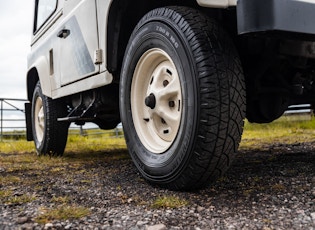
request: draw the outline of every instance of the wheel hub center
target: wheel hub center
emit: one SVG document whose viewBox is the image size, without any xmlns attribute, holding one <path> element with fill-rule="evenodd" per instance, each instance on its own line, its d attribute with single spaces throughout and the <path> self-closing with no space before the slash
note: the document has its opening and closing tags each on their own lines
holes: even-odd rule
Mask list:
<svg viewBox="0 0 315 230">
<path fill-rule="evenodd" d="M 150 95 L 145 98 L 145 105 L 150 108 L 153 109 L 155 108 L 156 104 L 156 99 L 154 94 L 152 92 Z"/>
</svg>

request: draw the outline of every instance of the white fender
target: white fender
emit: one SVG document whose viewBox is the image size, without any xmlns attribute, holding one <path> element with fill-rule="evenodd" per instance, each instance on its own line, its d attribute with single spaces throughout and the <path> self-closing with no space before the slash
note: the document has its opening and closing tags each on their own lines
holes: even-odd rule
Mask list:
<svg viewBox="0 0 315 230">
<path fill-rule="evenodd" d="M 197 0 L 197 2 L 200 6 L 212 8 L 227 8 L 231 6 L 236 6 L 237 0 Z"/>
<path fill-rule="evenodd" d="M 50 78 L 47 78 L 47 76 L 50 76 L 49 67 L 49 63 L 46 57 L 44 56 L 40 56 L 29 69 L 36 68 L 40 82 L 42 91 L 43 94 L 49 97 L 52 97 L 52 92 Z"/>
</svg>

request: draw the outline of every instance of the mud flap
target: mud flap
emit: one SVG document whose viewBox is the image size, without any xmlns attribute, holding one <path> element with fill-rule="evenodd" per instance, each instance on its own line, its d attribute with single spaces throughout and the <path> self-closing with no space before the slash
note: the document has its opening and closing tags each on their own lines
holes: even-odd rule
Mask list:
<svg viewBox="0 0 315 230">
<path fill-rule="evenodd" d="M 26 137 L 27 141 L 33 141 L 32 125 L 31 112 L 32 104 L 30 103 L 25 103 L 25 113 L 26 129 Z"/>
</svg>

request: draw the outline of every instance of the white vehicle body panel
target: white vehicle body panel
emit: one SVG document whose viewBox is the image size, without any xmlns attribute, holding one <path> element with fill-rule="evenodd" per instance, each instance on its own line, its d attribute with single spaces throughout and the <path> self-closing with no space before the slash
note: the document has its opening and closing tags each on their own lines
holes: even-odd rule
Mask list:
<svg viewBox="0 0 315 230">
<path fill-rule="evenodd" d="M 232 6 L 236 6 L 237 2 L 237 0 L 197 0 L 197 3 L 201 6 L 205 7 L 222 8 L 226 8 Z"/>
<path fill-rule="evenodd" d="M 60 55 L 57 60 L 60 66 L 60 71 L 59 75 L 62 86 L 72 83 L 99 72 L 99 66 L 94 64 L 93 58 L 95 50 L 98 50 L 98 33 L 96 19 L 96 5 L 95 0 L 83 0 L 79 1 L 75 0 L 69 0 L 64 2 L 64 8 L 65 22 L 60 29 L 66 29 L 70 31 L 70 35 L 65 38 L 60 38 Z M 89 14 L 89 18 L 85 16 Z"/>
<path fill-rule="evenodd" d="M 59 83 L 55 78 L 55 74 L 59 67 L 54 62 L 51 66 L 49 50 L 51 50 L 57 53 L 59 49 L 59 45 L 53 37 L 55 31 L 59 21 L 62 19 L 63 12 L 61 7 L 63 3 L 63 0 L 59 0 L 59 2 L 56 10 L 46 23 L 35 33 L 32 39 L 32 53 L 28 57 L 28 71 L 33 68 L 37 68 L 38 75 L 41 83 L 42 91 L 44 94 L 50 97 L 52 96 L 52 91 L 58 87 Z M 49 71 L 51 67 L 55 71 Z"/>
<path fill-rule="evenodd" d="M 71 84 L 64 86 L 57 90 L 53 92 L 52 97 L 53 98 L 58 98 L 65 95 L 69 95 L 73 94 L 78 93 L 78 89 L 92 89 L 100 87 L 111 83 L 113 79 L 112 75 L 107 71 L 104 72 L 99 74 L 98 74 L 72 84 Z"/>
<path fill-rule="evenodd" d="M 106 30 L 107 19 L 105 16 L 105 11 L 100 9 L 108 9 L 111 1 L 91 0 L 66 0 L 59 0 L 58 5 L 56 10 L 46 23 L 35 33 L 32 39 L 32 52 L 28 59 L 28 69 L 36 68 L 40 79 L 43 94 L 54 99 L 91 89 L 100 87 L 111 83 L 113 78 L 111 74 L 106 69 L 106 56 L 104 52 L 106 45 Z M 94 64 L 94 54 L 96 50 L 101 50 L 103 59 L 101 64 Z M 58 37 L 58 33 L 64 29 L 70 30 L 70 34 L 66 37 Z"/>
</svg>

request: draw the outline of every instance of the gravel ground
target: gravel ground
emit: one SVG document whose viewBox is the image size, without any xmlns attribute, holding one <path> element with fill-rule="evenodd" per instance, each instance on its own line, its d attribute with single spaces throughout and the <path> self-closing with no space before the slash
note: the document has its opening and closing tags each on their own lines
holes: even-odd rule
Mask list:
<svg viewBox="0 0 315 230">
<path fill-rule="evenodd" d="M 110 162 L 102 161 L 87 164 L 79 169 L 70 165 L 66 173 L 54 174 L 37 172 L 33 170 L 23 170 L 16 172 L 24 181 L 38 179 L 38 187 L 31 183 L 16 187 L 0 185 L 0 191 L 13 190 L 16 197 L 30 194 L 37 198 L 32 201 L 23 203 L 7 204 L 0 202 L 0 229 L 145 229 L 151 230 L 172 229 L 315 229 L 315 142 L 301 145 L 285 145 L 275 144 L 259 150 L 241 150 L 233 165 L 226 175 L 208 188 L 197 192 L 174 192 L 153 187 L 141 179 L 127 154 Z M 90 214 L 80 219 L 56 220 L 41 224 L 37 223 L 35 218 L 43 212 L 43 207 L 50 208 L 55 206 L 57 202 L 52 202 L 52 197 L 69 197 L 71 205 L 83 206 L 89 208 Z M 155 199 L 164 196 L 174 196 L 187 203 L 174 208 L 153 207 Z M 0 165 L 0 176 L 7 176 L 8 172 Z M 0 154 L 0 159 L 9 155 Z M 109 154 L 105 152 L 100 154 Z"/>
</svg>

